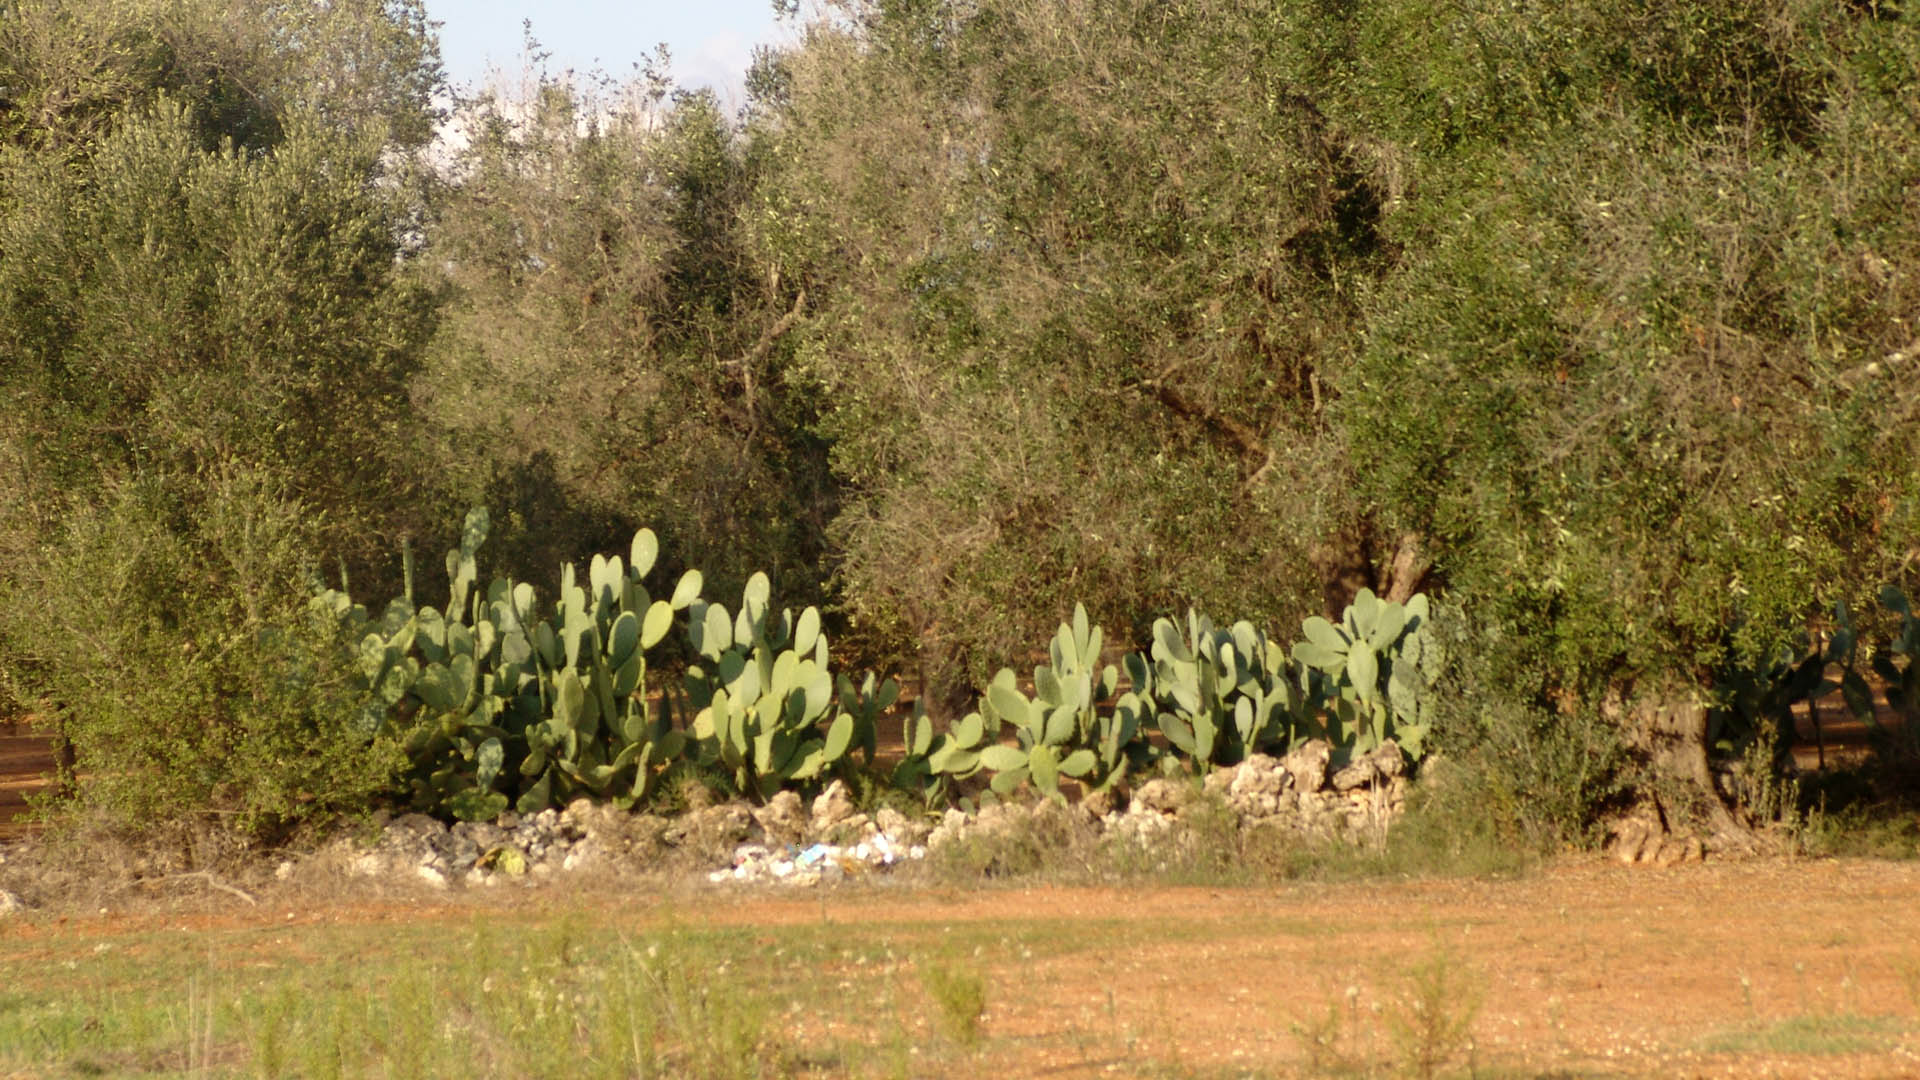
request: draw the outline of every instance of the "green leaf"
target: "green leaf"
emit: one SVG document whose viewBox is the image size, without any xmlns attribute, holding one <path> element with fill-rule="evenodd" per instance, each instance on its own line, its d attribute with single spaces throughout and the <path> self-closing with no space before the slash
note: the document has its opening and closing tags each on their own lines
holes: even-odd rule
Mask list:
<svg viewBox="0 0 1920 1080">
<path fill-rule="evenodd" d="M 997 794 L 1003 796 L 1009 795 L 1022 783 L 1029 777 L 1029 769 L 1023 765 L 1018 768 L 996 773 L 990 782 L 990 789 Z"/>
<path fill-rule="evenodd" d="M 547 808 L 552 803 L 552 791 L 553 771 L 549 768 L 533 786 L 525 791 L 515 804 L 516 811 L 523 815 L 536 813 Z"/>
<path fill-rule="evenodd" d="M 1029 757 L 1028 753 L 1015 747 L 997 744 L 980 751 L 980 762 L 985 768 L 996 773 L 1001 773 L 1026 767 Z"/>
<path fill-rule="evenodd" d="M 443 664 L 431 663 L 426 666 L 412 685 L 413 693 L 430 708 L 443 711 L 456 708 L 461 702 L 461 696 L 456 693 L 451 672 Z"/>
<path fill-rule="evenodd" d="M 1076 727 L 1076 711 L 1072 706 L 1065 705 L 1053 710 L 1046 720 L 1044 731 L 1041 735 L 1040 741 L 1043 745 L 1052 746 L 1064 745 L 1072 738 Z"/>
<path fill-rule="evenodd" d="M 621 612 L 613 621 L 608 631 L 605 651 L 609 667 L 618 667 L 638 652 L 641 636 L 641 625 L 639 617 L 632 612 Z"/>
<path fill-rule="evenodd" d="M 643 650 L 650 649 L 663 640 L 671 628 L 673 607 L 665 601 L 656 601 L 648 609 L 642 623 L 639 638 L 639 647 Z"/>
<path fill-rule="evenodd" d="M 610 692 L 614 698 L 625 699 L 639 689 L 645 673 L 645 662 L 642 654 L 636 651 L 628 660 L 612 673 Z"/>
<path fill-rule="evenodd" d="M 661 762 L 670 762 L 681 757 L 687 747 L 687 734 L 677 729 L 663 733 L 652 743 L 654 759 Z"/>
<path fill-rule="evenodd" d="M 1363 701 L 1371 700 L 1378 692 L 1379 670 L 1377 654 L 1365 641 L 1356 641 L 1351 647 L 1347 659 L 1346 672 L 1349 680 Z"/>
<path fill-rule="evenodd" d="M 930 758 L 928 763 L 934 771 L 961 778 L 967 777 L 978 771 L 982 761 L 980 753 L 955 746 L 950 741 Z"/>
<path fill-rule="evenodd" d="M 960 746 L 970 748 L 979 744 L 985 732 L 984 718 L 979 713 L 971 713 L 952 728 L 953 741 Z"/>
<path fill-rule="evenodd" d="M 556 668 L 560 666 L 562 655 L 560 644 L 553 632 L 549 623 L 542 621 L 535 626 L 532 642 L 538 652 L 541 659 L 548 668 Z"/>
<path fill-rule="evenodd" d="M 1313 616 L 1303 621 L 1302 627 L 1308 642 L 1329 653 L 1344 657 L 1352 641 L 1338 628 L 1323 617 Z M 1300 644 L 1295 644 L 1294 651 L 1296 658 L 1300 658 Z M 1321 667 L 1320 663 L 1311 666 Z"/>
<path fill-rule="evenodd" d="M 1169 713 L 1160 713 L 1157 718 L 1158 726 L 1171 745 L 1188 756 L 1194 756 L 1196 750 L 1195 737 L 1191 727 L 1178 717 Z"/>
<path fill-rule="evenodd" d="M 709 660 L 717 662 L 722 654 L 734 645 L 732 622 L 725 608 L 717 603 L 706 606 L 703 617 L 690 624 L 691 642 L 698 653 Z"/>
<path fill-rule="evenodd" d="M 1157 658 L 1189 663 L 1193 662 L 1193 657 L 1177 627 L 1171 620 L 1163 618 L 1154 621 L 1153 632 Z"/>
<path fill-rule="evenodd" d="M 833 759 L 829 757 L 821 741 L 814 738 L 802 744 L 791 754 L 782 770 L 787 777 L 797 780 L 808 780 L 818 776 Z"/>
<path fill-rule="evenodd" d="M 489 535 L 490 517 L 486 507 L 477 506 L 470 509 L 464 518 L 459 549 L 462 554 L 472 558 Z"/>
<path fill-rule="evenodd" d="M 477 787 L 470 787 L 460 791 L 447 800 L 447 809 L 459 820 L 476 822 L 493 820 L 506 810 L 509 801 L 506 795 Z"/>
<path fill-rule="evenodd" d="M 854 718 L 849 714 L 840 712 L 829 728 L 825 743 L 825 755 L 828 762 L 838 761 L 845 755 L 852 742 L 855 731 Z"/>
<path fill-rule="evenodd" d="M 504 749 L 498 737 L 490 737 L 477 748 L 475 757 L 476 765 L 476 784 L 483 788 L 490 788 L 502 769 L 504 762 Z"/>
<path fill-rule="evenodd" d="M 553 716 L 562 729 L 580 730 L 584 725 L 586 689 L 582 681 L 573 670 L 564 670 L 556 676 L 553 706 Z"/>
<path fill-rule="evenodd" d="M 1050 746 L 1041 745 L 1034 748 L 1029 757 L 1029 769 L 1037 787 L 1043 792 L 1050 795 L 1058 793 L 1058 782 L 1059 760 L 1055 750 Z"/>
<path fill-rule="evenodd" d="M 1083 748 L 1068 755 L 1059 762 L 1059 772 L 1075 779 L 1084 777 L 1098 765 L 1098 758 L 1092 750 Z"/>
<path fill-rule="evenodd" d="M 792 648 L 795 653 L 805 655 L 813 651 L 820 632 L 820 615 L 814 607 L 809 606 L 800 615 L 794 631 Z"/>
<path fill-rule="evenodd" d="M 1377 652 L 1383 652 L 1398 638 L 1407 625 L 1408 617 L 1406 610 L 1402 605 L 1390 602 L 1379 605 L 1377 620 L 1366 639 L 1368 644 Z"/>
<path fill-rule="evenodd" d="M 1033 711 L 1026 697 L 1014 687 L 996 682 L 988 688 L 988 700 L 994 710 L 1002 719 L 1018 728 L 1030 730 L 1038 726 L 1034 721 Z"/>
<path fill-rule="evenodd" d="M 1349 628 L 1355 632 L 1354 637 L 1361 638 L 1368 637 L 1375 626 L 1380 614 L 1382 604 L 1370 588 L 1362 587 L 1357 593 L 1346 614 Z"/>
<path fill-rule="evenodd" d="M 703 584 L 703 577 L 699 571 L 690 569 L 684 573 L 677 584 L 670 601 L 671 610 L 684 610 L 700 597 Z"/>
<path fill-rule="evenodd" d="M 1061 682 L 1051 667 L 1042 666 L 1035 669 L 1034 675 L 1035 689 L 1035 698 L 1050 707 L 1058 706 L 1066 702 Z"/>
<path fill-rule="evenodd" d="M 641 528 L 635 534 L 632 541 L 629 560 L 632 574 L 636 577 L 644 577 L 652 568 L 658 555 L 658 541 L 651 529 Z"/>
</svg>

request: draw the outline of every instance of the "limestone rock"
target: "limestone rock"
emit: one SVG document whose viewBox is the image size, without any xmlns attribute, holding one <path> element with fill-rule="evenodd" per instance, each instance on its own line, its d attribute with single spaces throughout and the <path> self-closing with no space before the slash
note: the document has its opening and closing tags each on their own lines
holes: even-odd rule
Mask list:
<svg viewBox="0 0 1920 1080">
<path fill-rule="evenodd" d="M 1314 739 L 1296 748 L 1287 755 L 1282 764 L 1295 790 L 1304 793 L 1317 792 L 1325 783 L 1327 770 L 1332 754 L 1332 747 L 1326 740 Z"/>
<path fill-rule="evenodd" d="M 1078 804 L 1082 812 L 1090 818 L 1097 820 L 1104 818 L 1116 809 L 1116 795 L 1112 789 L 1103 789 L 1087 793 Z"/>
<path fill-rule="evenodd" d="M 836 779 L 814 800 L 811 809 L 810 833 L 817 837 L 823 836 L 835 827 L 851 819 L 857 813 L 852 798 L 843 781 Z"/>
<path fill-rule="evenodd" d="M 1353 761 L 1333 776 L 1331 783 L 1335 790 L 1344 792 L 1403 775 L 1407 768 L 1404 753 L 1394 740 L 1386 740 L 1373 751 Z"/>
<path fill-rule="evenodd" d="M 1136 789 L 1129 804 L 1128 813 L 1133 814 L 1149 811 L 1168 814 L 1177 813 L 1187 800 L 1187 787 L 1166 778 L 1156 778 L 1147 782 Z"/>
<path fill-rule="evenodd" d="M 666 843 L 692 853 L 705 860 L 719 861 L 728 858 L 736 846 L 748 839 L 755 824 L 749 807 L 742 803 L 733 802 L 686 813 L 665 830 L 662 839 Z"/>
<path fill-rule="evenodd" d="M 1202 789 L 1205 794 L 1217 797 L 1224 801 L 1228 798 L 1233 785 L 1237 780 L 1241 765 L 1234 765 L 1214 769 L 1203 778 Z"/>
<path fill-rule="evenodd" d="M 1288 784 L 1288 774 L 1279 760 L 1267 755 L 1254 754 L 1236 767 L 1226 792 L 1227 802 L 1236 814 L 1245 819 L 1259 819 L 1279 815 L 1282 805 L 1282 794 Z"/>
<path fill-rule="evenodd" d="M 1636 817 L 1628 819 L 1616 826 L 1611 851 L 1612 856 L 1622 864 L 1631 865 L 1640 861 L 1649 849 L 1649 843 L 1658 848 L 1661 830 L 1658 823 Z"/>
<path fill-rule="evenodd" d="M 753 811 L 753 815 L 771 844 L 794 844 L 804 840 L 809 822 L 798 793 L 784 789 L 772 797 L 766 805 Z"/>
</svg>

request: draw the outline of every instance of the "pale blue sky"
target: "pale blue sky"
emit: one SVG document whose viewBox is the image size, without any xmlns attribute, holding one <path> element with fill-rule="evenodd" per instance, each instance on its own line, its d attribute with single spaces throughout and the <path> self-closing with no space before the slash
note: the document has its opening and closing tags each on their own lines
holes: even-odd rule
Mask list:
<svg viewBox="0 0 1920 1080">
<path fill-rule="evenodd" d="M 556 73 L 570 67 L 583 72 L 596 67 L 624 80 L 635 64 L 663 42 L 670 48 L 676 80 L 682 86 L 711 86 L 725 95 L 737 93 L 754 45 L 778 40 L 792 29 L 777 24 L 770 0 L 512 0 L 426 0 L 430 16 L 443 24 L 439 30 L 444 63 L 450 80 L 471 87 L 483 85 L 492 67 L 515 79 L 520 71 L 523 20 L 531 19 L 534 36 L 552 53 L 547 69 Z"/>
</svg>

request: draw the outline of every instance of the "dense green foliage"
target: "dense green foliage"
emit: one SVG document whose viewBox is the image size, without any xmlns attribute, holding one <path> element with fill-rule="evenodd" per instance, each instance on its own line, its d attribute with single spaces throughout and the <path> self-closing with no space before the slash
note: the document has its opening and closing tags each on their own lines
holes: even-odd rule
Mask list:
<svg viewBox="0 0 1920 1080">
<path fill-rule="evenodd" d="M 1913 592 L 1920 519 L 1920 27 L 1890 3 L 1411 4 L 1381 0 L 843 0 L 790 47 L 760 56 L 737 118 L 652 69 L 627 88 L 534 77 L 524 92 L 432 108 L 440 76 L 430 26 L 413 3 L 0 3 L 0 458 L 20 480 L 0 495 L 0 690 L 66 721 L 99 792 L 199 759 L 139 813 L 243 817 L 269 831 L 410 774 L 422 803 L 525 794 L 499 776 L 552 777 L 547 793 L 635 787 L 616 728 L 554 714 L 564 667 L 589 690 L 598 667 L 500 658 L 497 687 L 457 700 L 380 687 L 389 668 L 434 665 L 395 550 L 472 546 L 447 527 L 466 505 L 495 506 L 490 550 L 508 587 L 657 525 L 659 586 L 697 565 L 740 612 L 704 604 L 657 662 L 691 691 L 684 755 L 755 794 L 837 769 L 865 741 L 886 686 L 829 680 L 826 659 L 922 677 L 931 715 L 913 720 L 901 781 L 932 792 L 995 761 L 1045 787 L 1061 770 L 1098 785 L 1141 765 L 1144 729 L 1213 763 L 1313 734 L 1447 746 L 1523 819 L 1565 837 L 1657 767 L 1641 702 L 1713 709 L 1713 751 L 1741 755 L 1837 662 L 1912 699 L 1902 608 L 1870 602 L 1888 583 Z M 384 634 L 378 670 L 338 671 L 304 604 L 322 575 L 355 595 L 404 595 L 354 635 Z M 1082 612 L 1055 636 L 1031 697 L 1004 674 L 1080 600 L 1136 658 L 1123 695 Z M 342 752 L 331 803 L 268 762 Z M 594 610 L 595 661 L 616 673 L 615 623 L 653 606 Z M 1417 633 L 1390 624 L 1425 590 L 1459 617 Z M 500 620 L 476 583 L 441 628 Z M 1299 651 L 1281 651 L 1254 629 L 1313 618 Z M 1236 625 L 1153 619 L 1178 610 L 1236 612 Z M 573 568 L 545 618 L 569 628 Z M 506 715 L 464 720 L 489 693 Z M 993 750 L 999 720 L 1026 734 Z"/>
</svg>

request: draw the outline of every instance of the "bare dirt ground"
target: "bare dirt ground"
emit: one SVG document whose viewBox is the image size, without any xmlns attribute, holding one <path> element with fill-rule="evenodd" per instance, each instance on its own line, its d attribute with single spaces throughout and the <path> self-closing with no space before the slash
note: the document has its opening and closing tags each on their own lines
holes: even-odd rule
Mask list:
<svg viewBox="0 0 1920 1080">
<path fill-rule="evenodd" d="M 1556 1077 L 1920 1077 L 1920 864 L 1849 860 L 1758 861 L 1650 869 L 1578 858 L 1517 880 L 1386 881 L 1251 888 L 858 887 L 802 892 L 697 889 L 641 906 L 631 891 L 556 887 L 500 893 L 391 895 L 378 904 L 262 896 L 260 906 L 59 915 L 44 912 L 0 922 L 0 950 L 17 966 L 156 933 L 286 932 L 305 925 L 471 924 L 477 910 L 494 910 L 505 920 L 541 920 L 564 908 L 603 928 L 734 927 L 771 943 L 780 927 L 843 925 L 923 951 L 950 940 L 973 949 L 988 983 L 984 1055 L 965 1074 L 1067 1077 L 1404 1075 L 1387 1020 L 1408 1015 L 1408 970 L 1443 954 L 1455 987 L 1440 1004 L 1457 1012 L 1478 996 L 1471 1055 L 1459 1055 L 1440 1075 Z M 844 993 L 869 992 L 877 973 L 849 970 Z"/>
</svg>

